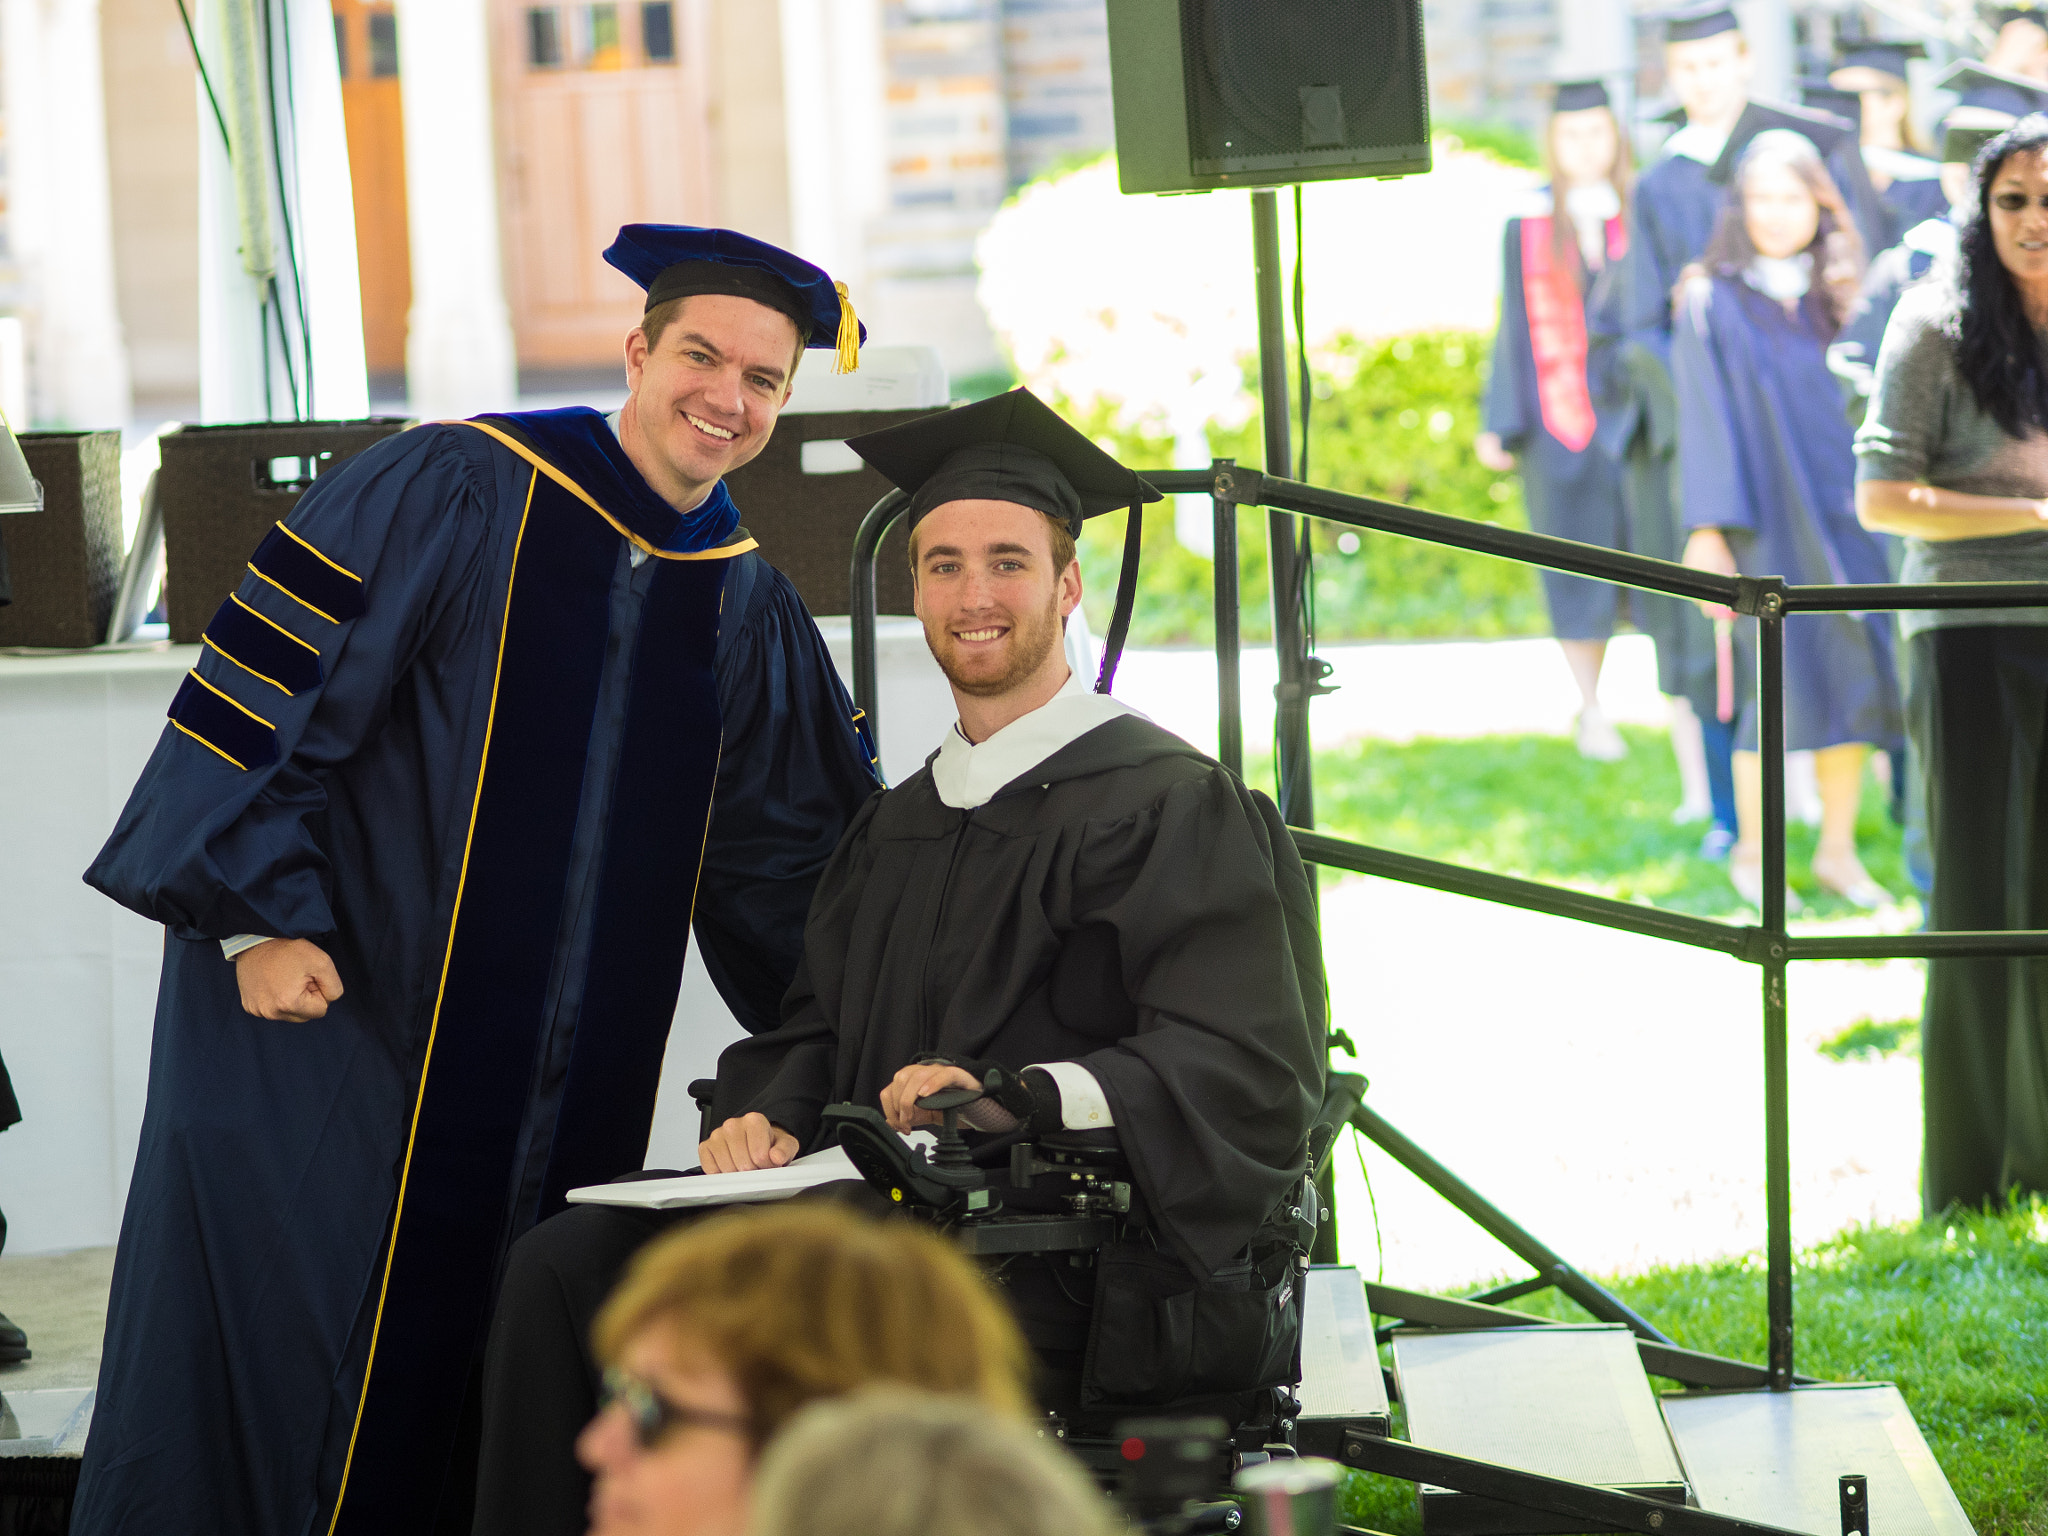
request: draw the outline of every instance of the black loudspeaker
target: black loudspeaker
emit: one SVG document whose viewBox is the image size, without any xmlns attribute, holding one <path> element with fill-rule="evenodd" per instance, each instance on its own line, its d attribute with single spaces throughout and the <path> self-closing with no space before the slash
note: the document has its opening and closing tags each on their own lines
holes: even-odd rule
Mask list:
<svg viewBox="0 0 2048 1536">
<path fill-rule="evenodd" d="M 1363 177 L 1388 178 L 1431 170 L 1422 0 L 1107 0 L 1119 183 L 1124 193 L 1186 192 Z"/>
</svg>

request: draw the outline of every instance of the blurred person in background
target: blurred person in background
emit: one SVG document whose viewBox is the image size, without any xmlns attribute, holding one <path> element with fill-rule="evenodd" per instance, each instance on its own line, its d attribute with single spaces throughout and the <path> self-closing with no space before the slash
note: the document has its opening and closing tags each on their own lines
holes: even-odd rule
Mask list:
<svg viewBox="0 0 2048 1536">
<path fill-rule="evenodd" d="M 577 1440 L 578 1457 L 590 1472 L 587 1515 L 591 1536 L 743 1536 L 763 1452 L 805 1406 L 880 1382 L 923 1389 L 939 1413 L 972 1413 L 985 1438 L 1026 1439 L 1028 1350 L 1011 1317 L 968 1257 L 929 1227 L 861 1216 L 841 1205 L 809 1202 L 727 1212 L 677 1229 L 641 1251 L 579 1346 L 603 1383 L 602 1407 Z M 475 1532 L 583 1532 L 585 1508 L 535 1508 L 505 1466 L 486 1463 L 479 1489 Z M 857 1468 L 829 1502 L 856 1497 L 870 1469 Z M 535 1404 L 537 1422 L 547 1425 L 546 1404 Z"/>
<path fill-rule="evenodd" d="M 1884 582 L 1890 578 L 1881 549 L 1855 516 L 1853 437 L 1826 362 L 1827 347 L 1855 301 L 1864 267 L 1863 247 L 1847 209 L 1812 143 L 1797 133 L 1769 129 L 1743 149 L 1715 235 L 1676 295 L 1678 322 L 1673 356 L 1688 564 L 1725 574 L 1778 575 L 1797 584 Z M 1872 909 L 1889 899 L 1862 867 L 1854 835 L 1864 769 L 1872 744 L 1891 746 L 1899 730 L 1899 711 L 1889 622 L 1883 615 L 1801 614 L 1785 626 L 1786 750 L 1813 750 L 1824 812 L 1812 870 L 1818 883 L 1856 905 Z M 1761 773 L 1756 702 L 1740 711 L 1735 762 L 1741 837 L 1730 858 L 1730 879 L 1747 902 L 1762 905 Z"/>
<path fill-rule="evenodd" d="M 805 1409 L 762 1458 L 747 1536 L 1109 1536 L 1123 1525 L 1077 1461 L 1032 1427 L 969 1400 L 884 1387 L 869 1389 Z"/>
<path fill-rule="evenodd" d="M 1614 279 L 1626 248 L 1625 201 L 1629 176 L 1624 142 L 1601 81 L 1559 83 L 1545 136 L 1552 177 L 1541 211 L 1510 219 L 1505 227 L 1501 315 L 1475 456 L 1497 474 L 1520 469 L 1531 525 L 1539 532 L 1608 548 L 1629 547 L 1619 466 L 1593 444 L 1598 423 L 1588 372 L 1586 312 L 1591 287 Z M 1598 701 L 1599 680 L 1623 588 L 1545 569 L 1541 574 L 1553 630 L 1582 697 L 1575 735 L 1579 752 L 1590 760 L 1615 761 L 1628 750 Z"/>
<path fill-rule="evenodd" d="M 1987 68 L 2048 83 L 2048 16 L 2036 4 L 1998 7 L 1993 16 L 1998 29 L 1991 47 L 1986 51 L 1983 62 Z"/>
<path fill-rule="evenodd" d="M 2026 117 L 1985 146 L 1977 161 L 1977 210 L 1964 228 L 1955 280 L 1913 288 L 1902 296 L 1885 336 L 1869 411 L 1856 439 L 1858 511 L 1867 526 L 1905 538 L 1902 582 L 2048 581 L 2048 362 L 2048 114 Z M 2048 608 L 1928 610 L 1901 615 L 1908 653 L 1908 722 L 1922 775 L 1934 864 L 1929 923 L 1936 930 L 2048 927 L 2048 788 L 2041 757 L 2048 730 Z M 2011 1189 L 2048 1190 L 2048 959 L 1929 959 L 1922 1028 L 1926 1213 L 1999 1202 Z"/>
<path fill-rule="evenodd" d="M 1897 243 L 1907 230 L 1946 211 L 1937 164 L 1913 115 L 1906 61 L 1926 55 L 1921 43 L 1863 39 L 1847 45 L 1828 78 L 1830 86 L 1859 97 L 1860 150 L 1870 181 L 1888 217 L 1889 228 L 1881 249 Z"/>
</svg>

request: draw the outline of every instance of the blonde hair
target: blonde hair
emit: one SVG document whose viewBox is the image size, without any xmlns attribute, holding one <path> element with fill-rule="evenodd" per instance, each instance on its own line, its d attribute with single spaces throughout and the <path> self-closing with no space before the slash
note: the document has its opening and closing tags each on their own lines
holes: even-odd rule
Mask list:
<svg viewBox="0 0 2048 1536">
<path fill-rule="evenodd" d="M 746 1401 L 757 1449 L 807 1403 L 881 1381 L 967 1395 L 1012 1417 L 1028 1411 L 1029 1353 L 1014 1320 L 969 1258 L 933 1231 L 904 1221 L 876 1221 L 835 1205 L 806 1203 L 732 1212 L 684 1227 L 643 1248 L 593 1324 L 593 1342 L 601 1363 L 614 1364 L 632 1338 L 659 1328 L 680 1348 L 704 1352 L 730 1375 Z"/>
<path fill-rule="evenodd" d="M 748 1536 L 1110 1536 L 1117 1527 L 1106 1501 L 1077 1462 L 1029 1427 L 963 1399 L 879 1387 L 811 1407 L 796 1419 L 763 1458 L 753 1497 Z"/>
</svg>

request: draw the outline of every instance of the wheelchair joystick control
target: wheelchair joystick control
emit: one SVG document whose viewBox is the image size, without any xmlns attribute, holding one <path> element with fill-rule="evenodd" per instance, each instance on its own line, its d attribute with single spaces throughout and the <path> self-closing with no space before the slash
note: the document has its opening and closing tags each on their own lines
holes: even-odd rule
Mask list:
<svg viewBox="0 0 2048 1536">
<path fill-rule="evenodd" d="M 918 1108 L 941 1113 L 942 1121 L 931 1162 L 935 1167 L 949 1169 L 966 1169 L 974 1166 L 970 1152 L 959 1128 L 959 1115 L 962 1108 L 985 1097 L 984 1091 L 979 1088 L 956 1087 L 944 1089 L 922 1096 L 915 1101 Z"/>
</svg>

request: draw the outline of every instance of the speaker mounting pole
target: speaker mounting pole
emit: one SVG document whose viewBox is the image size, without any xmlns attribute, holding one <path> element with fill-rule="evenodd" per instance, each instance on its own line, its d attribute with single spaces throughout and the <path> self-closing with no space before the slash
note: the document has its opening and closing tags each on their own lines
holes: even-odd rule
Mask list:
<svg viewBox="0 0 2048 1536">
<path fill-rule="evenodd" d="M 1298 519 L 1290 513 L 1268 510 L 1269 568 L 1277 668 L 1275 745 L 1279 810 L 1287 824 L 1308 830 L 1315 827 L 1308 706 L 1315 680 L 1308 652 L 1306 593 L 1307 563 L 1302 556 Z M 1265 473 L 1293 478 L 1294 462 L 1291 445 L 1277 191 L 1264 188 L 1251 192 Z"/>
</svg>

